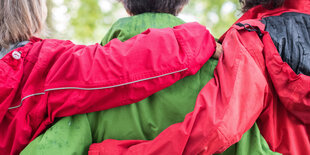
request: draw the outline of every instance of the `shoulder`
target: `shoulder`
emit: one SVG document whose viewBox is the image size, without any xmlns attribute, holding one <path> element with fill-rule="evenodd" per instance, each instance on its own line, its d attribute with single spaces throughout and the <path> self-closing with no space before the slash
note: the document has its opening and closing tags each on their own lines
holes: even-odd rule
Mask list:
<svg viewBox="0 0 310 155">
<path fill-rule="evenodd" d="M 131 24 L 134 19 L 134 17 L 123 17 L 125 18 L 121 18 L 116 21 L 112 26 L 112 28 L 122 28 L 127 26 Z"/>
<path fill-rule="evenodd" d="M 20 49 L 22 51 L 26 53 L 27 53 L 27 59 L 32 59 L 33 57 L 36 61 L 37 58 L 44 59 L 51 58 L 55 56 L 57 57 L 58 56 L 68 52 L 72 52 L 76 51 L 85 47 L 85 45 L 76 45 L 69 40 L 48 39 L 33 38 L 32 38 L 29 43 Z"/>
<path fill-rule="evenodd" d="M 32 45 L 32 48 L 44 47 L 45 48 L 51 48 L 51 50 L 55 49 L 55 47 L 60 47 L 64 48 L 76 45 L 69 40 L 50 39 L 45 39 L 35 38 L 31 38 L 30 42 L 28 44 Z"/>
</svg>

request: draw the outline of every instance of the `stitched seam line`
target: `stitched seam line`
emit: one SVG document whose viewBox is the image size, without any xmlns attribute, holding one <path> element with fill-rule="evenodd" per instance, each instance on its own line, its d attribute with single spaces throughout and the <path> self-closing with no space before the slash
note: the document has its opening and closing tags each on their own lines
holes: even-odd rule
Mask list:
<svg viewBox="0 0 310 155">
<path fill-rule="evenodd" d="M 174 31 L 173 31 L 177 40 L 179 43 L 183 48 L 185 53 L 188 58 L 187 64 L 185 64 L 189 67 L 191 67 L 192 58 L 193 56 L 189 49 L 190 49 L 184 41 L 184 40 L 180 35 L 180 34 Z"/>
</svg>

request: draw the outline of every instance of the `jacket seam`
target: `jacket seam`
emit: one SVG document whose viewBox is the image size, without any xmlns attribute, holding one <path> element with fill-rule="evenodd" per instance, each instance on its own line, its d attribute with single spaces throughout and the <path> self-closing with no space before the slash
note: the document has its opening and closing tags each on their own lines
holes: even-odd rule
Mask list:
<svg viewBox="0 0 310 155">
<path fill-rule="evenodd" d="M 190 65 L 192 61 L 192 57 L 193 57 L 189 51 L 188 49 L 190 49 L 184 42 L 183 38 L 178 34 L 180 33 L 176 33 L 174 30 L 174 33 L 176 37 L 177 41 L 178 39 L 181 46 L 182 47 L 184 48 L 184 51 L 186 55 L 188 58 L 188 60 L 186 66 L 189 68 L 190 68 Z M 189 69 L 188 72 L 192 71 Z"/>
</svg>

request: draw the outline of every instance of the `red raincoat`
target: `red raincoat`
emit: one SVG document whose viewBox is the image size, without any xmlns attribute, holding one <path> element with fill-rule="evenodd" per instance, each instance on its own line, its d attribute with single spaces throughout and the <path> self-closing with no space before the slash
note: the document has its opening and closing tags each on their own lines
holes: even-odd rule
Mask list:
<svg viewBox="0 0 310 155">
<path fill-rule="evenodd" d="M 303 75 L 296 75 L 289 65 L 283 62 L 268 32 L 264 31 L 265 25 L 257 20 L 267 16 L 278 15 L 290 11 L 309 13 L 309 5 L 307 5 L 307 9 L 295 10 L 286 8 L 290 1 L 287 1 L 284 7 L 271 11 L 259 6 L 247 12 L 238 22 L 247 23 L 261 30 L 262 38 L 260 38 L 256 32 L 249 32 L 243 27 L 235 25 L 223 36 L 223 40 L 224 55 L 220 58 L 219 63 L 215 71 L 215 78 L 210 81 L 203 89 L 197 98 L 195 110 L 186 116 L 184 122 L 173 125 L 162 132 L 158 137 L 151 141 L 131 140 L 120 141 L 114 140 L 106 140 L 99 144 L 93 144 L 90 148 L 89 154 L 183 154 L 211 154 L 224 151 L 233 144 L 239 141 L 244 133 L 257 121 L 263 135 L 273 151 L 279 152 L 285 154 L 292 154 L 297 155 L 310 154 L 310 124 L 310 77 Z M 303 1 L 306 3 L 299 3 L 300 8 L 306 8 L 303 4 L 309 4 L 309 1 Z"/>
<path fill-rule="evenodd" d="M 123 43 L 118 40 L 114 40 L 104 47 L 97 45 L 88 46 L 76 45 L 69 41 L 32 39 L 28 44 L 9 53 L 0 60 L 0 155 L 17 154 L 33 139 L 37 136 L 53 122 L 56 117 L 63 117 L 78 114 L 98 111 L 137 102 L 164 88 L 168 87 L 183 77 L 195 74 L 212 55 L 215 50 L 215 41 L 205 27 L 194 23 L 179 26 L 173 29 L 168 28 L 160 30 L 151 29 Z"/>
</svg>

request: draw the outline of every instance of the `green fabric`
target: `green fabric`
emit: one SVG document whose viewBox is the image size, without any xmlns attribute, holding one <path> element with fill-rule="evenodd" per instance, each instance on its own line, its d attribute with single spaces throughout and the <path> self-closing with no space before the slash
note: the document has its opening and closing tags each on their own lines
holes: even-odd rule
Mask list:
<svg viewBox="0 0 310 155">
<path fill-rule="evenodd" d="M 27 146 L 21 153 L 25 155 L 71 155 L 75 154 L 78 155 L 83 154 L 87 154 L 89 147 L 92 143 L 92 135 L 90 126 L 88 118 L 86 114 L 81 115 L 76 115 L 71 117 L 67 117 L 63 118 L 56 123 L 51 127 L 43 134 L 38 137 Z"/>
<path fill-rule="evenodd" d="M 136 139 L 149 140 L 153 139 L 162 131 L 171 125 L 183 121 L 186 114 L 193 111 L 198 93 L 213 76 L 213 71 L 217 64 L 217 60 L 210 59 L 201 69 L 198 73 L 193 76 L 187 77 L 179 81 L 170 87 L 163 90 L 138 103 L 107 110 L 105 111 L 62 118 L 43 134 L 38 137 L 23 150 L 22 155 L 35 155 L 44 154 L 48 155 L 61 154 L 67 155 L 72 154 L 87 154 L 88 148 L 92 143 L 97 143 L 107 139 L 116 139 L 120 140 L 131 139 Z M 178 18 L 169 14 L 149 13 L 139 15 L 121 19 L 114 24 L 106 36 L 102 41 L 102 44 L 106 44 L 110 40 L 117 38 L 124 41 L 144 31 L 148 28 L 160 28 L 171 27 L 185 23 Z M 232 154 L 251 154 L 251 152 L 257 152 L 263 154 L 268 153 L 272 154 L 263 138 L 260 134 L 256 124 L 252 129 L 245 134 L 239 144 L 232 146 L 228 151 Z"/>
<path fill-rule="evenodd" d="M 136 35 L 141 33 L 149 28 L 163 28 L 172 27 L 186 23 L 184 21 L 170 14 L 160 13 L 145 13 L 138 15 L 134 16 L 120 19 L 115 23 L 113 25 L 103 39 L 101 43 L 101 45 L 105 45 L 106 44 L 111 40 L 115 38 L 117 38 L 122 41 L 125 41 L 131 38 Z"/>
<path fill-rule="evenodd" d="M 234 145 L 230 147 L 224 152 L 220 155 L 280 155 L 280 153 L 275 152 L 271 151 L 267 143 L 260 133 L 259 129 L 256 123 L 255 123 L 253 127 L 243 135 L 241 140 L 237 143 Z"/>
</svg>

